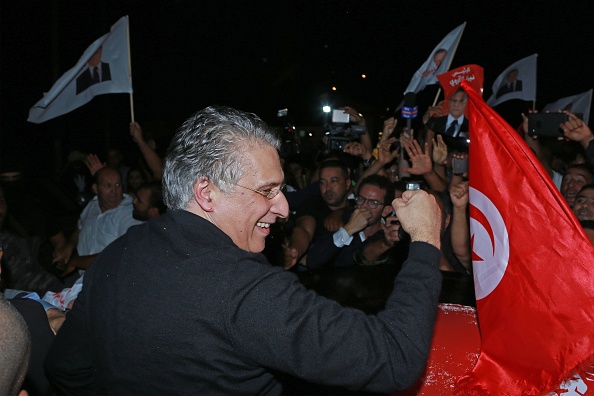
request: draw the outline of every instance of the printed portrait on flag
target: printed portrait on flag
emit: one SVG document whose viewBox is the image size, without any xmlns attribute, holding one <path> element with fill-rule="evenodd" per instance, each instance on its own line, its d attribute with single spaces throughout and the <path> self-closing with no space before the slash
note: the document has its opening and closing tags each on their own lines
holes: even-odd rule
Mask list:
<svg viewBox="0 0 594 396">
<path fill-rule="evenodd" d="M 111 73 L 109 63 L 102 61 L 102 46 L 100 46 L 91 57 L 87 63 L 87 68 L 76 78 L 76 93 L 77 95 L 91 86 L 98 83 L 111 80 Z"/>
<path fill-rule="evenodd" d="M 84 52 L 74 67 L 67 71 L 57 80 L 49 91 L 29 111 L 28 122 L 40 123 L 67 113 L 89 102 L 97 95 L 113 93 L 132 93 L 131 75 L 129 61 L 128 34 L 128 17 L 123 17 L 111 27 L 109 32 L 93 42 Z"/>
<path fill-rule="evenodd" d="M 448 33 L 434 49 L 426 60 L 414 74 L 405 91 L 405 93 L 411 92 L 418 93 L 428 85 L 436 84 L 437 80 L 436 75 L 448 69 L 455 53 L 465 27 L 466 23 L 464 23 Z"/>
<path fill-rule="evenodd" d="M 533 54 L 514 63 L 507 67 L 495 80 L 492 87 L 493 93 L 486 102 L 490 106 L 495 106 L 508 100 L 517 99 L 528 101 L 536 100 L 537 72 L 537 54 Z"/>
<path fill-rule="evenodd" d="M 503 95 L 514 92 L 522 91 L 522 80 L 518 79 L 519 73 L 519 69 L 515 68 L 508 72 L 505 80 L 502 83 L 496 94 L 497 99 Z"/>
</svg>

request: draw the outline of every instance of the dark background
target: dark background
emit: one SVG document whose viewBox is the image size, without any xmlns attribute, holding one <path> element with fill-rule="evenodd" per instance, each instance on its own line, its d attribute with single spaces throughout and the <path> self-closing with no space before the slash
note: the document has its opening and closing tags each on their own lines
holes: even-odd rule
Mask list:
<svg viewBox="0 0 594 396">
<path fill-rule="evenodd" d="M 95 1 L 2 1 L 0 8 L 0 90 L 1 106 L 0 129 L 0 156 L 18 156 L 28 171 L 55 175 L 61 169 L 69 151 L 74 148 L 104 154 L 108 146 L 120 146 L 131 156 L 135 147 L 129 136 L 130 104 L 129 94 L 102 95 L 73 112 L 38 125 L 26 122 L 29 110 L 64 72 L 72 67 L 90 44 L 105 33 L 122 16 L 129 14 L 135 117 L 148 133 L 154 134 L 162 151 L 177 127 L 192 113 L 210 104 L 223 104 L 254 112 L 274 125 L 277 110 L 286 107 L 294 124 L 305 129 L 323 126 L 322 105 L 352 105 L 365 114 L 376 130 L 381 129 L 381 118 L 393 112 L 412 76 L 446 34 L 466 20 L 467 24 L 451 68 L 473 63 L 485 68 L 485 98 L 490 97 L 493 81 L 509 64 L 534 53 L 538 53 L 537 109 L 562 97 L 578 94 L 594 87 L 593 67 L 594 31 L 592 25 L 594 2 L 420 1 L 391 1 L 317 0 L 261 2 L 197 1 L 186 0 L 152 1 L 103 0 Z M 513 122 L 531 103 L 513 101 L 495 108 Z M 419 95 L 418 102 L 422 111 L 433 102 L 438 87 L 432 85 Z"/>
</svg>

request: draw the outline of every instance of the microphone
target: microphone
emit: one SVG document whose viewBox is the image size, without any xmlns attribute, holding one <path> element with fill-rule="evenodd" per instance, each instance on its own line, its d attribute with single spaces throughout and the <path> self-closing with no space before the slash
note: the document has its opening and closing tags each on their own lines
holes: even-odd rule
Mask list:
<svg viewBox="0 0 594 396">
<path fill-rule="evenodd" d="M 407 120 L 407 130 L 410 134 L 412 119 L 417 117 L 418 113 L 418 106 L 416 106 L 416 94 L 413 92 L 407 92 L 404 96 L 404 103 L 401 112 L 401 116 Z"/>
</svg>

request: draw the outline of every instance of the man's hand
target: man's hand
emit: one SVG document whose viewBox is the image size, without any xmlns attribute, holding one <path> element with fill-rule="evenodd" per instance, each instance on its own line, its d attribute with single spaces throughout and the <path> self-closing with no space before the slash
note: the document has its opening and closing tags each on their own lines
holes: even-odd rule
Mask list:
<svg viewBox="0 0 594 396">
<path fill-rule="evenodd" d="M 590 141 L 594 140 L 594 135 L 588 125 L 572 113 L 566 112 L 569 117 L 568 121 L 560 125 L 565 137 L 571 140 L 579 142 L 583 146 L 581 147 L 587 148 Z"/>
<path fill-rule="evenodd" d="M 435 197 L 422 190 L 406 190 L 400 198 L 395 199 L 392 203 L 402 227 L 411 237 L 412 242 L 419 241 L 428 243 L 433 245 L 439 249 L 441 245 L 440 242 L 441 220 L 442 214 Z"/>
<path fill-rule="evenodd" d="M 380 139 L 380 143 L 388 139 L 393 132 L 397 124 L 397 119 L 394 117 L 389 117 L 391 118 L 387 118 L 384 122 L 384 125 L 382 135 Z"/>
<path fill-rule="evenodd" d="M 392 247 L 395 243 L 400 241 L 399 234 L 399 230 L 401 226 L 397 216 L 391 216 L 386 219 L 386 225 L 384 229 L 384 236 L 386 245 Z"/>
<path fill-rule="evenodd" d="M 363 208 L 356 208 L 344 228 L 350 236 L 351 236 L 367 227 L 369 219 L 373 216 L 369 209 L 363 207 Z"/>
<path fill-rule="evenodd" d="M 135 143 L 140 143 L 144 142 L 141 125 L 136 122 L 132 122 L 131 124 L 130 122 L 130 133 Z"/>
<path fill-rule="evenodd" d="M 361 158 L 365 160 L 369 159 L 371 157 L 371 153 L 370 153 L 365 145 L 362 144 L 358 142 L 350 142 L 345 145 L 345 146 L 343 150 L 344 152 Z"/>
<path fill-rule="evenodd" d="M 402 171 L 412 174 L 419 175 L 423 175 L 432 171 L 433 165 L 430 155 L 428 154 L 429 150 L 429 146 L 426 142 L 424 146 L 425 150 L 423 152 L 417 140 L 409 140 L 404 146 L 409 156 L 412 167 L 408 168 L 403 168 Z"/>
<path fill-rule="evenodd" d="M 439 165 L 445 165 L 447 160 L 448 151 L 447 146 L 443 140 L 443 136 L 441 134 L 437 134 L 434 140 L 433 148 L 432 157 L 434 164 Z"/>
<path fill-rule="evenodd" d="M 284 254 L 284 258 L 283 267 L 285 270 L 289 270 L 291 268 L 296 264 L 299 257 L 299 253 L 298 253 L 297 249 L 289 247 L 286 243 L 282 245 Z"/>
<path fill-rule="evenodd" d="M 342 218 L 344 213 L 344 209 L 338 209 L 331 212 L 324 220 L 324 227 L 327 231 L 331 232 L 335 232 L 344 225 Z"/>
<path fill-rule="evenodd" d="M 353 108 L 349 106 L 339 108 L 349 115 L 350 121 L 351 123 L 355 123 L 360 126 L 365 126 L 365 120 L 363 116 L 358 111 Z"/>
<path fill-rule="evenodd" d="M 92 176 L 94 176 L 96 172 L 106 166 L 104 162 L 103 164 L 99 159 L 97 155 L 93 154 L 88 154 L 85 160 L 85 164 L 88 168 Z"/>
<path fill-rule="evenodd" d="M 463 209 L 465 210 L 469 202 L 469 187 L 467 181 L 463 181 L 450 187 L 450 195 L 453 206 L 457 209 Z"/>
<path fill-rule="evenodd" d="M 378 150 L 378 161 L 383 164 L 387 164 L 391 162 L 398 157 L 399 153 L 399 149 L 393 150 L 395 151 L 390 151 L 391 145 L 398 140 L 395 138 L 391 138 L 382 142 Z"/>
</svg>

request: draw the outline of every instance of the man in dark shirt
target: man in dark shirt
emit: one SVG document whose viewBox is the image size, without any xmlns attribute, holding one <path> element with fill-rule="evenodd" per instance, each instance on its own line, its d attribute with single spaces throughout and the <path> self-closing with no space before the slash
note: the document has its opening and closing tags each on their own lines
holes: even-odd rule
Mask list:
<svg viewBox="0 0 594 396">
<path fill-rule="evenodd" d="M 325 266 L 348 266 L 355 265 L 355 253 L 360 245 L 378 232 L 382 232 L 384 228 L 384 218 L 390 215 L 393 210 L 391 203 L 394 198 L 394 187 L 388 178 L 376 174 L 366 177 L 361 181 L 356 199 L 357 206 L 354 211 L 344 214 L 344 226 L 334 233 L 326 233 L 315 242 L 309 251 L 308 268 L 312 269 Z"/>
<path fill-rule="evenodd" d="M 288 269 L 292 267 L 301 259 L 305 260 L 304 256 L 306 255 L 312 243 L 325 234 L 332 233 L 325 227 L 324 223 L 328 216 L 337 210 L 339 220 L 345 210 L 349 208 L 348 195 L 351 185 L 351 181 L 348 169 L 345 163 L 337 159 L 331 159 L 321 163 L 319 170 L 320 174 L 319 184 L 321 197 L 315 197 L 303 205 L 305 209 L 297 213 L 297 217 L 295 226 L 290 237 L 289 245 L 285 249 L 284 269 Z"/>
<path fill-rule="evenodd" d="M 423 371 L 429 351 L 442 277 L 438 269 L 440 212 L 434 198 L 422 191 L 408 192 L 392 203 L 403 226 L 412 237 L 409 258 L 403 266 L 384 310 L 375 317 L 347 308 L 305 289 L 294 274 L 270 265 L 261 253 L 272 223 L 288 215 L 288 204 L 281 190 L 284 177 L 277 151 L 280 146 L 278 138 L 257 116 L 224 107 L 209 107 L 197 113 L 177 131 L 168 150 L 163 181 L 167 213 L 131 229 L 102 252 L 85 275 L 84 287 L 49 351 L 45 370 L 60 394 L 181 394 L 228 395 L 281 394 L 283 390 L 277 376 L 281 372 L 315 383 L 387 393 L 413 385 Z"/>
</svg>

